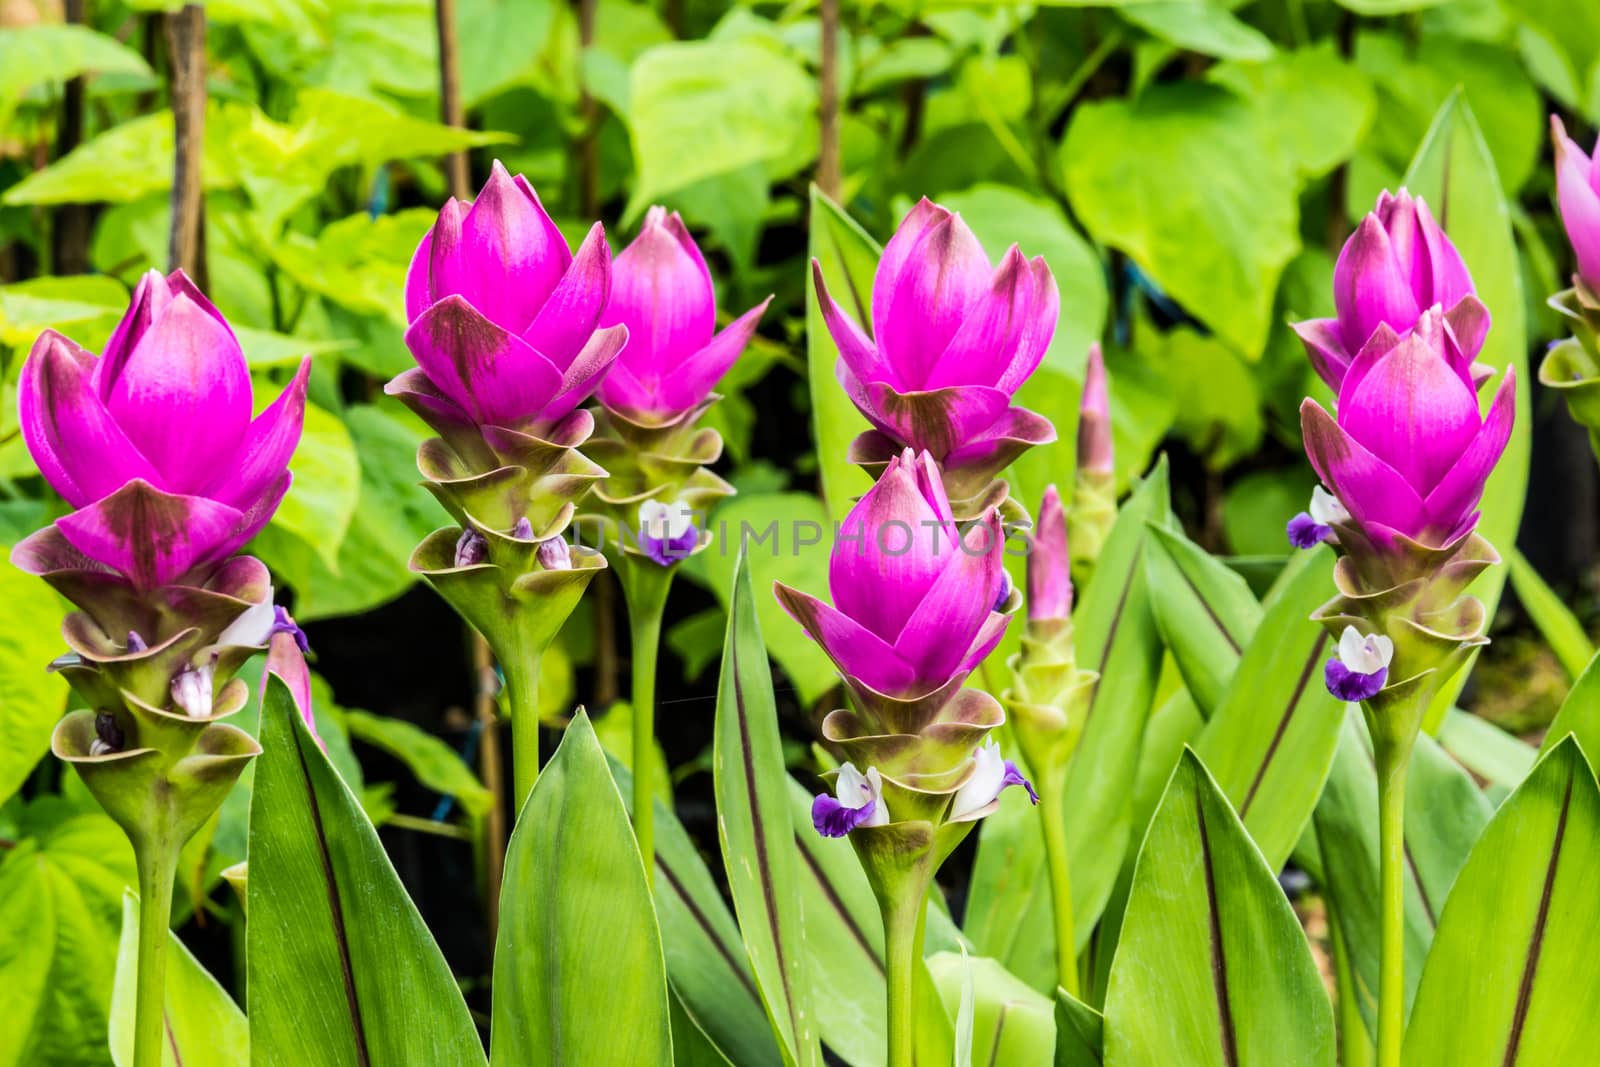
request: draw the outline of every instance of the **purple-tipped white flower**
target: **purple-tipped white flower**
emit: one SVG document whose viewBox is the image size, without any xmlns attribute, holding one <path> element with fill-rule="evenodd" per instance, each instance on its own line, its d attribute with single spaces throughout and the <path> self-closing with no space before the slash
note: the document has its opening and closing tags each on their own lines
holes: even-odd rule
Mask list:
<svg viewBox="0 0 1600 1067">
<path fill-rule="evenodd" d="M 996 801 L 1005 788 L 1015 785 L 1024 787 L 1033 803 L 1038 804 L 1038 797 L 1032 785 L 1021 773 L 1012 761 L 1004 759 L 995 740 L 991 736 L 974 754 L 975 770 L 971 777 L 956 793 L 952 801 L 949 819 L 953 821 L 976 816 Z"/>
<path fill-rule="evenodd" d="M 1330 692 L 1341 700 L 1352 702 L 1366 700 L 1377 694 L 1385 685 L 1394 650 L 1393 640 L 1383 635 L 1363 635 L 1353 626 L 1348 626 L 1341 635 L 1336 657 L 1328 661 L 1325 670 L 1325 681 Z"/>
<path fill-rule="evenodd" d="M 1327 492 L 1321 485 L 1316 485 L 1313 490 L 1308 512 L 1298 513 L 1287 525 L 1288 538 L 1293 546 L 1300 549 L 1308 549 L 1322 543 L 1336 543 L 1337 538 L 1332 528 L 1333 524 L 1348 521 L 1351 515 L 1338 498 Z"/>
<path fill-rule="evenodd" d="M 192 718 L 210 718 L 214 708 L 214 662 L 208 661 L 200 665 L 188 668 L 178 673 L 171 682 L 171 694 L 175 704 Z"/>
<path fill-rule="evenodd" d="M 698 543 L 698 532 L 693 523 L 693 509 L 684 502 L 665 503 L 655 499 L 648 499 L 640 505 L 637 538 L 638 549 L 646 556 L 661 566 L 669 566 L 687 557 Z"/>
<path fill-rule="evenodd" d="M 883 799 L 881 778 L 877 769 L 869 767 L 864 776 L 852 763 L 846 762 L 840 767 L 835 786 L 835 796 L 821 795 L 815 798 L 812 810 L 814 827 L 820 835 L 827 837 L 843 837 L 858 826 L 885 826 L 890 820 L 886 804 Z"/>
<path fill-rule="evenodd" d="M 570 546 L 562 536 L 557 536 L 540 543 L 537 553 L 538 564 L 545 570 L 569 570 L 573 567 Z"/>
</svg>

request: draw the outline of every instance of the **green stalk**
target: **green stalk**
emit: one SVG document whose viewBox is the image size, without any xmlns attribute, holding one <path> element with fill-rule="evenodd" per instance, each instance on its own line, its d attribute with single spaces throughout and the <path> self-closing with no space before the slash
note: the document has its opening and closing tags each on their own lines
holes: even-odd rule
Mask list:
<svg viewBox="0 0 1600 1067">
<path fill-rule="evenodd" d="M 633 810 L 636 838 L 649 883 L 653 886 L 654 857 L 653 838 L 653 793 L 655 689 L 661 626 L 674 568 L 659 566 L 652 561 L 631 558 L 620 568 L 630 626 L 633 726 Z"/>
<path fill-rule="evenodd" d="M 172 836 L 163 825 L 156 833 L 136 844 L 136 861 L 139 883 L 139 912 L 134 1067 L 162 1067 L 164 1037 L 164 998 L 166 958 L 174 883 L 180 842 L 171 841 Z"/>
<path fill-rule="evenodd" d="M 540 726 L 538 706 L 538 684 L 541 661 L 539 650 L 502 658 L 500 664 L 506 679 L 506 690 L 512 730 L 513 775 L 516 818 L 520 814 L 537 780 L 540 762 Z"/>
<path fill-rule="evenodd" d="M 921 878 L 908 878 L 905 887 L 916 891 L 902 894 L 883 908 L 886 956 L 888 1054 L 885 1067 L 914 1067 L 916 1027 L 915 1017 L 917 965 L 923 954 L 928 881 Z"/>
<path fill-rule="evenodd" d="M 1059 985 L 1075 998 L 1079 996 L 1080 985 L 1075 948 L 1076 944 L 1064 808 L 1060 792 L 1055 783 L 1041 778 L 1039 789 L 1039 811 L 1049 873 L 1057 959 Z"/>
<path fill-rule="evenodd" d="M 1380 884 L 1381 940 L 1377 1051 L 1377 1067 L 1400 1067 L 1405 1020 L 1404 904 L 1405 898 L 1405 864 L 1404 809 L 1410 746 L 1387 745 L 1380 739 L 1376 746 L 1380 827 Z"/>
</svg>

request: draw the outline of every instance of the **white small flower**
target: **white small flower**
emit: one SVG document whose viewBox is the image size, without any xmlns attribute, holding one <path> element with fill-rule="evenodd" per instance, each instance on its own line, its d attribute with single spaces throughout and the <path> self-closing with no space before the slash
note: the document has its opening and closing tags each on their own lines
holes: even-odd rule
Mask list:
<svg viewBox="0 0 1600 1067">
<path fill-rule="evenodd" d="M 680 501 L 669 504 L 655 499 L 648 499 L 639 506 L 639 533 L 659 541 L 674 541 L 684 536 L 692 526 L 693 511 L 688 505 Z"/>
<path fill-rule="evenodd" d="M 990 737 L 974 754 L 975 771 L 966 783 L 958 789 L 952 802 L 949 818 L 955 821 L 986 806 L 995 800 L 1004 786 L 1006 770 L 1005 763 L 996 740 Z"/>
<path fill-rule="evenodd" d="M 1317 524 L 1325 526 L 1348 521 L 1351 515 L 1338 498 L 1324 489 L 1321 485 L 1316 485 L 1313 490 L 1308 513 Z"/>
<path fill-rule="evenodd" d="M 267 644 L 272 632 L 275 621 L 273 591 L 269 589 L 264 599 L 243 611 L 225 628 L 216 641 L 217 646 L 259 647 Z"/>
<path fill-rule="evenodd" d="M 1338 647 L 1338 659 L 1351 671 L 1368 676 L 1389 666 L 1393 657 L 1394 645 L 1392 639 L 1383 635 L 1363 635 L 1353 626 L 1347 626 L 1341 635 Z"/>
<path fill-rule="evenodd" d="M 835 795 L 840 804 L 847 808 L 859 810 L 876 801 L 870 814 L 857 825 L 864 826 L 880 826 L 888 824 L 890 820 L 886 802 L 883 800 L 881 778 L 878 769 L 870 767 L 864 776 L 849 762 L 845 762 L 840 768 L 835 787 Z"/>
</svg>

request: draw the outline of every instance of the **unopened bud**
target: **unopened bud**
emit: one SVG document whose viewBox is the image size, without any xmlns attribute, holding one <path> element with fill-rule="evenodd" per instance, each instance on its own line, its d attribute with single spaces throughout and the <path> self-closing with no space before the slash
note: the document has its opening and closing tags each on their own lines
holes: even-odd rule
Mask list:
<svg viewBox="0 0 1600 1067">
<path fill-rule="evenodd" d="M 287 633 L 291 635 L 302 654 L 309 653 L 309 643 L 306 634 L 296 623 L 286 609 L 280 606 L 274 606 L 274 621 L 269 636 L 269 642 L 271 636 L 281 633 Z"/>
<path fill-rule="evenodd" d="M 214 663 L 209 661 L 201 666 L 187 668 L 176 675 L 171 682 L 171 695 L 176 705 L 192 718 L 210 718 L 213 711 L 214 696 L 213 691 Z"/>
<path fill-rule="evenodd" d="M 533 539 L 533 529 L 530 520 L 524 516 L 517 521 L 512 530 L 512 535 L 516 540 L 529 541 Z"/>
<path fill-rule="evenodd" d="M 483 563 L 487 557 L 488 547 L 487 540 L 475 530 L 469 527 L 463 530 L 456 544 L 454 563 L 456 567 L 474 566 Z"/>
<path fill-rule="evenodd" d="M 129 630 L 127 636 L 127 652 L 130 654 L 136 654 L 144 652 L 148 650 L 148 644 L 137 631 Z"/>
<path fill-rule="evenodd" d="M 572 570 L 572 563 L 570 547 L 564 538 L 559 535 L 540 543 L 537 553 L 538 561 L 541 567 L 547 570 Z"/>
</svg>

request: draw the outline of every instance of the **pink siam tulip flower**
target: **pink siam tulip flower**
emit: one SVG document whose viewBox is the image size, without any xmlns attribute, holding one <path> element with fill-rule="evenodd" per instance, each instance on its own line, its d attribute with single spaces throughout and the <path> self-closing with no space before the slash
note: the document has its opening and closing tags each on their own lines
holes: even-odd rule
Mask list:
<svg viewBox="0 0 1600 1067">
<path fill-rule="evenodd" d="M 1563 224 L 1576 257 L 1579 277 L 1592 290 L 1600 293 L 1600 141 L 1596 145 L 1594 155 L 1588 155 L 1568 136 L 1559 117 L 1552 115 L 1551 124 L 1556 151 L 1556 172 L 1559 207 Z"/>
<path fill-rule="evenodd" d="M 1002 582 L 1002 529 L 992 508 L 961 537 L 935 463 L 927 452 L 915 457 L 909 449 L 890 462 L 881 478 L 847 515 L 831 558 L 829 580 L 833 606 L 777 582 L 775 592 L 785 607 L 831 658 L 858 697 L 870 702 L 876 694 L 898 699 L 916 699 L 960 683 L 999 642 L 1010 616 L 993 611 Z"/>
<path fill-rule="evenodd" d="M 904 219 L 879 261 L 872 294 L 872 338 L 834 303 L 824 283 L 819 262 L 812 265 L 823 318 L 841 354 L 835 373 L 854 403 L 875 429 L 855 442 L 851 458 L 868 465 L 886 462 L 902 447 L 928 452 L 949 474 L 964 474 L 963 487 L 979 484 L 1028 448 L 1056 439 L 1050 420 L 1011 404 L 1013 396 L 1040 363 L 1053 335 L 1059 312 L 1058 288 L 1043 258 L 1027 259 L 1014 244 L 994 268 L 973 233 L 959 216 L 924 198 Z"/>
<path fill-rule="evenodd" d="M 1309 397 L 1300 408 L 1307 453 L 1317 473 L 1349 513 L 1352 521 L 1380 551 L 1394 548 L 1397 534 L 1435 549 L 1455 542 L 1473 529 L 1484 484 L 1508 442 L 1514 416 L 1515 375 L 1509 368 L 1486 417 L 1480 416 L 1472 362 L 1447 324 L 1445 311 L 1437 305 L 1423 314 L 1413 330 L 1398 338 L 1386 326 L 1379 329 L 1353 361 L 1341 384 L 1336 419 Z"/>
<path fill-rule="evenodd" d="M 715 295 L 708 267 L 679 215 L 658 206 L 648 210 L 641 232 L 617 257 L 613 265 L 611 295 L 601 320 L 606 326 L 626 325 L 630 340 L 598 390 L 602 405 L 637 422 L 652 424 L 672 422 L 699 407 L 748 344 L 771 296 L 717 334 Z"/>
<path fill-rule="evenodd" d="M 180 270 L 167 277 L 152 270 L 140 280 L 127 311 L 99 359 L 54 330 L 40 335 L 20 375 L 20 419 L 23 436 L 44 477 L 76 510 L 33 538 L 62 537 L 80 553 L 117 571 L 141 589 L 167 584 L 198 568 L 228 558 L 268 522 L 292 480 L 287 465 L 301 434 L 309 360 L 303 361 L 293 381 L 270 407 L 252 421 L 252 387 L 246 360 L 228 323 Z"/>
<path fill-rule="evenodd" d="M 1472 279 L 1460 256 L 1423 202 L 1402 189 L 1397 196 L 1384 190 L 1377 203 L 1343 247 L 1335 268 L 1334 293 L 1337 318 L 1305 321 L 1294 325 L 1317 372 L 1337 395 L 1350 364 L 1381 325 L 1401 335 L 1410 330 L 1426 310 L 1439 304 L 1470 364 L 1480 350 L 1491 322 L 1488 311 L 1475 295 Z"/>
<path fill-rule="evenodd" d="M 1056 487 L 1052 484 L 1046 488 L 1039 509 L 1027 564 L 1028 618 L 1032 621 L 1071 618 L 1074 592 L 1070 574 L 1070 557 L 1068 549 L 1067 519 Z"/>
<path fill-rule="evenodd" d="M 406 280 L 407 344 L 420 366 L 393 379 L 386 391 L 401 398 L 449 440 L 470 426 L 498 426 L 519 430 L 552 425 L 570 413 L 592 393 L 627 341 L 626 326 L 600 327 L 600 319 L 611 289 L 611 261 L 602 226 L 596 222 L 575 256 L 527 181 L 496 162 L 491 177 L 471 204 L 450 200 L 416 250 Z"/>
</svg>

